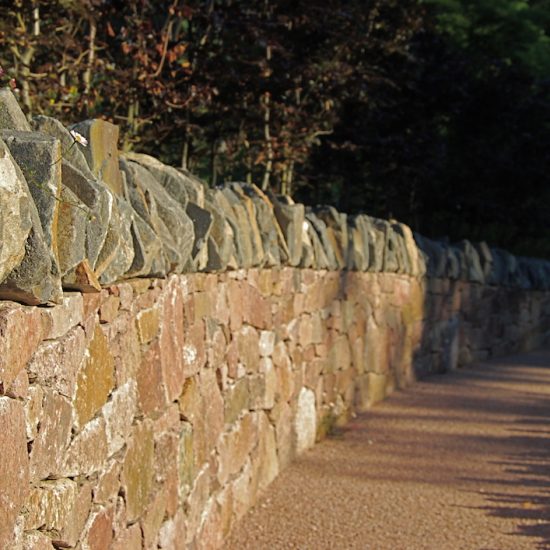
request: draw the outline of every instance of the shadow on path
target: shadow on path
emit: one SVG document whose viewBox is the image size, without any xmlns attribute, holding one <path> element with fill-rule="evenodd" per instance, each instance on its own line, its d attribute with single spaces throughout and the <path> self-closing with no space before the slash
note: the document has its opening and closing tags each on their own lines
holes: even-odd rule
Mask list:
<svg viewBox="0 0 550 550">
<path fill-rule="evenodd" d="M 445 375 L 436 375 L 392 396 L 386 401 L 354 419 L 331 437 L 304 454 L 277 479 L 257 506 L 236 528 L 226 548 L 271 548 L 334 548 L 488 550 L 550 549 L 550 352 L 542 351 L 489 362 Z"/>
</svg>

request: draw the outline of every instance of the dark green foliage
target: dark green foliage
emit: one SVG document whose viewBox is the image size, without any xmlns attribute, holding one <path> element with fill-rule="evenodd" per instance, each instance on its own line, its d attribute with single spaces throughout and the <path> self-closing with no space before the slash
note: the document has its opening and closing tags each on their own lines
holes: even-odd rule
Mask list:
<svg viewBox="0 0 550 550">
<path fill-rule="evenodd" d="M 0 3 L 0 63 L 5 83 L 14 78 L 26 111 L 53 115 L 68 123 L 83 117 L 102 116 L 122 125 L 124 148 L 146 152 L 190 169 L 213 184 L 239 179 L 294 196 L 307 203 L 329 202 L 348 212 L 363 211 L 377 216 L 398 218 L 427 235 L 486 240 L 519 253 L 550 256 L 549 200 L 550 86 L 550 0 L 210 0 L 15 0 Z"/>
</svg>

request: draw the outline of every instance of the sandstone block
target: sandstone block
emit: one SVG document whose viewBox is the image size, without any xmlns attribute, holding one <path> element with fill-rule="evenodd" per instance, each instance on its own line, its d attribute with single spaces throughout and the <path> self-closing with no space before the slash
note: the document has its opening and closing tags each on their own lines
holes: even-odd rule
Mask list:
<svg viewBox="0 0 550 550">
<path fill-rule="evenodd" d="M 36 350 L 40 342 L 49 331 L 49 323 L 43 316 L 40 310 L 20 306 L 16 304 L 4 304 L 0 309 L 0 384 L 3 388 L 7 389 L 26 365 Z"/>
<path fill-rule="evenodd" d="M 62 472 L 65 477 L 74 477 L 84 475 L 89 476 L 102 469 L 107 459 L 108 451 L 105 420 L 99 416 L 87 423 L 82 430 L 73 439 L 66 452 L 64 463 L 62 468 Z"/>
<path fill-rule="evenodd" d="M 110 352 L 106 338 L 101 328 L 97 325 L 87 351 L 86 357 L 78 374 L 76 392 L 74 403 L 76 415 L 79 426 L 83 425 L 91 419 L 106 402 L 114 386 L 114 359 Z"/>
<path fill-rule="evenodd" d="M 293 421 L 293 425 L 295 436 L 295 444 L 296 452 L 299 454 L 306 450 L 310 447 L 314 445 L 316 436 L 317 428 L 316 408 L 315 399 L 315 393 L 311 390 L 302 387 L 298 396 L 295 415 Z"/>
<path fill-rule="evenodd" d="M 152 426 L 150 422 L 144 421 L 134 426 L 132 436 L 128 443 L 124 457 L 121 478 L 126 506 L 127 521 L 131 522 L 139 518 L 146 508 L 153 483 L 154 459 L 154 444 Z"/>
<path fill-rule="evenodd" d="M 243 417 L 240 421 L 236 423 L 233 429 L 222 436 L 218 445 L 219 463 L 218 480 L 223 486 L 234 475 L 244 467 L 246 460 L 256 443 L 258 430 L 257 421 L 257 415 L 250 414 Z"/>
<path fill-rule="evenodd" d="M 25 424 L 23 405 L 19 402 L 6 397 L 0 397 L 0 440 L 1 457 L 0 464 L 0 515 L 0 548 L 7 548 L 12 540 L 16 519 L 29 492 L 29 464 L 26 447 Z"/>
<path fill-rule="evenodd" d="M 73 399 L 75 394 L 77 382 L 77 374 L 84 357 L 86 346 L 84 330 L 80 327 L 76 326 L 60 339 L 52 341 L 46 341 L 41 344 L 27 366 L 30 381 L 50 387 L 69 399 Z"/>
<path fill-rule="evenodd" d="M 51 477 L 59 477 L 61 472 L 63 460 L 71 437 L 72 417 L 71 401 L 46 387 L 42 393 L 43 397 L 37 425 L 37 432 L 34 438 L 30 455 L 30 475 L 31 481 L 37 481 Z"/>
<path fill-rule="evenodd" d="M 103 415 L 106 425 L 106 433 L 108 448 L 108 455 L 111 456 L 119 450 L 120 450 L 130 435 L 132 423 L 137 410 L 137 385 L 134 380 L 130 380 L 115 390 L 112 394 L 110 399 L 103 407 Z"/>
<path fill-rule="evenodd" d="M 76 545 L 90 509 L 91 501 L 91 492 L 89 484 L 85 484 L 80 487 L 73 480 L 64 479 L 44 482 L 32 489 L 25 505 L 26 511 L 25 527 L 30 530 L 39 528 L 49 532 L 56 547 L 71 547 Z"/>
<path fill-rule="evenodd" d="M 158 415 L 166 403 L 166 392 L 163 379 L 160 358 L 160 350 L 158 341 L 151 345 L 145 354 L 137 372 L 137 378 L 138 400 L 140 410 L 147 416 L 154 417 Z"/>
</svg>

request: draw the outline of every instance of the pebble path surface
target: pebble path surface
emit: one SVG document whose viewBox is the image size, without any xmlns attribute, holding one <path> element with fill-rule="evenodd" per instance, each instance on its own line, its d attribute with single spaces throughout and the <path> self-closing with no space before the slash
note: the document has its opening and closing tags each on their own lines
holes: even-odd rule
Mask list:
<svg viewBox="0 0 550 550">
<path fill-rule="evenodd" d="M 330 437 L 302 455 L 279 476 L 252 510 L 236 526 L 224 549 L 264 549 L 477 550 L 550 550 L 550 351 L 540 351 L 484 363 L 443 375 L 435 375 L 393 395 L 364 414 L 358 416 Z"/>
</svg>

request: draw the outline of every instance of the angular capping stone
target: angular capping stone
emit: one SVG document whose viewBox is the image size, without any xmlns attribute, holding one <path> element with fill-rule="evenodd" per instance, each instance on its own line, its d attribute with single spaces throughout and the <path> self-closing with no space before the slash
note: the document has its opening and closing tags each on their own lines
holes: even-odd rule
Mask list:
<svg viewBox="0 0 550 550">
<path fill-rule="evenodd" d="M 50 136 L 57 139 L 61 142 L 61 147 L 64 161 L 75 167 L 86 178 L 90 180 L 95 180 L 96 178 L 90 169 L 83 153 L 84 146 L 76 142 L 68 129 L 63 126 L 63 124 L 56 119 L 48 116 L 40 115 L 32 117 L 31 125 L 33 130 Z"/>
<path fill-rule="evenodd" d="M 122 198 L 116 196 L 116 202 L 117 208 L 113 210 L 106 239 L 99 256 L 95 271 L 99 276 L 99 281 L 103 284 L 109 284 L 117 281 L 123 278 L 131 268 L 135 254 L 131 229 L 134 218 L 134 212 L 130 205 Z"/>
<path fill-rule="evenodd" d="M 206 266 L 208 262 L 208 250 L 207 245 L 213 221 L 212 216 L 209 211 L 200 207 L 196 204 L 192 202 L 188 202 L 186 208 L 186 212 L 193 224 L 194 230 L 194 241 L 192 251 L 193 260 L 198 270 L 203 270 Z"/>
<path fill-rule="evenodd" d="M 43 134 L 31 132 L 1 131 L 0 133 L 11 153 L 24 175 L 39 215 L 46 242 L 57 261 L 58 260 L 57 233 L 59 206 L 61 199 L 61 149 L 59 140 Z"/>
<path fill-rule="evenodd" d="M 288 263 L 292 266 L 299 266 L 302 256 L 302 250 L 303 242 L 302 237 L 305 218 L 305 209 L 304 205 L 282 200 L 281 196 L 270 195 L 272 201 L 274 213 L 279 226 L 281 228 L 288 251 Z"/>
<path fill-rule="evenodd" d="M 324 256 L 327 265 L 326 269 L 333 270 L 337 270 L 339 266 L 333 244 L 328 235 L 327 228 L 323 220 L 317 217 L 315 213 L 310 208 L 306 208 L 306 218 L 318 238 L 319 244 L 321 245 Z M 322 267 L 318 266 L 316 267 L 320 268 Z"/>
<path fill-rule="evenodd" d="M 288 259 L 288 252 L 285 240 L 280 227 L 275 218 L 273 209 L 273 205 L 267 195 L 254 184 L 241 183 L 232 185 L 239 187 L 241 193 L 250 199 L 255 207 L 256 221 L 260 231 L 264 253 L 264 262 L 267 267 L 280 266 L 282 260 Z"/>
<path fill-rule="evenodd" d="M 86 226 L 86 241 L 85 246 L 86 258 L 91 266 L 95 267 L 98 257 L 106 239 L 114 204 L 114 197 L 104 184 L 94 179 L 90 172 L 90 177 L 66 160 L 62 161 L 62 183 L 75 194 L 78 198 L 89 210 L 89 220 Z"/>
<path fill-rule="evenodd" d="M 103 181 L 112 193 L 120 197 L 124 195 L 124 181 L 119 167 L 118 156 L 118 146 L 119 130 L 118 126 L 106 121 L 98 119 L 91 119 L 79 123 L 72 126 L 71 129 L 79 133 L 88 140 L 87 146 L 81 149 L 88 163 L 90 170 L 98 179 Z"/>
<path fill-rule="evenodd" d="M 260 229 L 257 222 L 256 215 L 256 208 L 253 202 L 242 190 L 241 186 L 238 183 L 232 182 L 227 184 L 222 190 L 237 215 L 237 221 L 241 227 L 241 235 L 246 232 L 248 236 L 251 247 L 252 259 L 252 265 L 256 267 L 265 265 L 265 254 Z"/>
<path fill-rule="evenodd" d="M 12 92 L 9 88 L 0 88 L 0 129 L 15 130 L 29 132 L 31 129 L 28 121 L 20 107 L 17 100 Z"/>
<path fill-rule="evenodd" d="M 317 206 L 314 210 L 316 216 L 325 223 L 327 236 L 331 244 L 339 268 L 344 269 L 347 264 L 348 238 L 347 215 L 339 212 L 333 206 Z"/>
<path fill-rule="evenodd" d="M 184 209 L 162 186 L 149 171 L 140 164 L 130 160 L 121 159 L 121 166 L 126 176 L 130 201 L 135 210 L 153 229 L 160 238 L 163 244 L 164 252 L 170 263 L 170 272 L 181 273 L 186 265 L 190 263 L 194 238 L 194 231 L 193 224 Z"/>
<path fill-rule="evenodd" d="M 0 284 L 9 273 L 20 264 L 25 255 L 25 244 L 32 228 L 31 205 L 32 200 L 25 180 L 4 142 L 0 138 Z"/>
<path fill-rule="evenodd" d="M 61 282 L 57 261 L 51 245 L 52 240 L 51 235 L 47 236 L 44 233 L 39 213 L 33 200 L 30 200 L 32 194 L 27 184 L 25 177 L 18 164 L 14 161 L 11 166 L 15 171 L 15 175 L 29 198 L 27 205 L 31 223 L 31 227 L 25 243 L 25 254 L 22 260 L 4 279 L 0 287 L 0 298 L 19 301 L 31 305 L 35 305 L 51 303 L 59 303 L 62 297 Z M 25 228 L 25 214 L 22 219 L 24 230 Z M 7 155 L 7 149 L 3 149 Z M 31 163 L 36 161 L 31 159 Z"/>
</svg>

